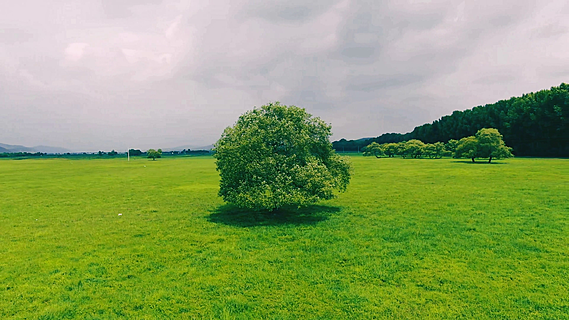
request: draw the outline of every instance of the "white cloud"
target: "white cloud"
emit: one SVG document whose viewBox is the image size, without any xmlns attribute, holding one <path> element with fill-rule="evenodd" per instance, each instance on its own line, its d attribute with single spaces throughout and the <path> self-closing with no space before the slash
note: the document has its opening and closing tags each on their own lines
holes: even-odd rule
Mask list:
<svg viewBox="0 0 569 320">
<path fill-rule="evenodd" d="M 70 60 L 75 62 L 79 60 L 83 57 L 85 49 L 85 48 L 89 47 L 87 43 L 70 43 L 65 50 L 65 53 L 66 59 Z"/>
<path fill-rule="evenodd" d="M 182 15 L 178 15 L 166 30 L 165 33 L 166 38 L 171 39 L 175 36 L 175 33 L 179 30 L 179 26 L 181 22 L 183 16 Z"/>
</svg>

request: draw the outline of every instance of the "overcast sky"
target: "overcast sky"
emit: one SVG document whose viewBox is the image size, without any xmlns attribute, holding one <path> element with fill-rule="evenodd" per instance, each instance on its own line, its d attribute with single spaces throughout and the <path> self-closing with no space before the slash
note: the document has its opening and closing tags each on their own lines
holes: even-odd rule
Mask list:
<svg viewBox="0 0 569 320">
<path fill-rule="evenodd" d="M 243 112 L 271 101 L 298 106 L 332 124 L 334 139 L 372 137 L 388 132 L 409 132 L 417 125 L 435 120 L 446 114 L 569 82 L 569 3 L 565 0 L 471 0 L 465 1 L 393 0 L 384 1 L 226 0 L 213 1 L 127 0 L 20 0 L 0 2 L 0 143 L 61 146 L 76 151 L 165 148 L 183 145 L 206 145 L 216 141 L 225 127 L 232 125 Z"/>
</svg>

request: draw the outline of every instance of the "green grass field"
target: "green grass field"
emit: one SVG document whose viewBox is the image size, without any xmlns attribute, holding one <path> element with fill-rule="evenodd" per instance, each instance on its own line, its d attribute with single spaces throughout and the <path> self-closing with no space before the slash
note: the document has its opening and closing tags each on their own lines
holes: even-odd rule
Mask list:
<svg viewBox="0 0 569 320">
<path fill-rule="evenodd" d="M 490 164 L 477 164 L 449 159 L 436 160 L 353 158 L 354 176 L 347 192 L 335 199 L 301 210 L 262 215 L 232 209 L 217 197 L 218 177 L 212 157 L 177 158 L 150 161 L 142 158 L 129 162 L 124 159 L 88 160 L 0 160 L 0 319 L 158 319 L 166 318 L 265 319 L 438 318 L 569 319 L 569 159 L 509 159 Z"/>
</svg>

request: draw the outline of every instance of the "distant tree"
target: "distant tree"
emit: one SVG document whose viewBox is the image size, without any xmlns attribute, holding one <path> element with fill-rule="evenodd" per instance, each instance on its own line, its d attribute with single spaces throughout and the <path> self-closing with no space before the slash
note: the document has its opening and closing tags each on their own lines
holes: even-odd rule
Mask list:
<svg viewBox="0 0 569 320">
<path fill-rule="evenodd" d="M 100 156 L 107 154 L 106 153 L 102 151 L 99 151 L 98 154 Z"/>
<path fill-rule="evenodd" d="M 114 156 L 118 154 L 115 150 L 113 150 L 107 154 L 110 156 Z"/>
<path fill-rule="evenodd" d="M 445 149 L 449 152 L 453 154 L 454 154 L 459 143 L 459 141 L 452 139 L 450 139 L 445 145 Z"/>
<path fill-rule="evenodd" d="M 388 157 L 392 157 L 397 154 L 398 143 L 387 143 L 383 145 L 383 150 L 386 156 L 387 155 Z"/>
<path fill-rule="evenodd" d="M 425 144 L 421 141 L 416 139 L 412 139 L 404 143 L 404 151 L 405 155 L 411 157 L 416 158 L 420 158 L 422 155 L 424 151 Z"/>
<path fill-rule="evenodd" d="M 433 144 L 434 148 L 435 158 L 442 158 L 443 156 L 448 154 L 445 149 L 445 144 L 441 142 L 437 142 Z"/>
<path fill-rule="evenodd" d="M 445 147 L 448 153 L 456 154 L 457 140 L 464 137 L 473 136 L 482 128 L 496 128 L 502 135 L 506 145 L 513 147 L 517 155 L 531 156 L 564 157 L 569 157 L 569 84 L 563 83 L 560 86 L 508 99 L 462 111 L 456 111 L 430 123 L 415 127 L 413 131 L 405 134 L 387 133 L 375 138 L 352 140 L 348 141 L 344 139 L 333 142 L 334 149 L 338 151 L 356 151 L 374 142 L 381 144 L 388 143 L 396 143 L 416 139 L 420 140 L 426 143 L 448 142 Z M 409 156 L 400 152 L 396 153 L 404 157 Z"/>
<path fill-rule="evenodd" d="M 365 147 L 363 151 L 364 151 L 363 155 L 366 156 L 375 156 L 376 158 L 380 158 L 381 156 L 385 154 L 383 150 L 383 146 L 379 144 L 376 142 L 372 142 L 372 143 Z"/>
<path fill-rule="evenodd" d="M 408 156 L 407 152 L 406 143 L 404 142 L 400 142 L 396 144 L 396 155 L 398 155 L 402 157 L 402 158 L 406 158 Z"/>
<path fill-rule="evenodd" d="M 162 150 L 160 149 L 156 150 L 152 149 L 149 149 L 147 152 L 147 158 L 152 158 L 154 161 L 157 158 L 161 158 L 162 152 Z"/>
<path fill-rule="evenodd" d="M 411 134 L 413 138 L 427 142 L 446 141 L 475 135 L 477 131 L 483 128 L 496 128 L 502 135 L 506 145 L 513 147 L 517 155 L 538 156 L 558 156 L 565 157 L 569 156 L 569 84 L 563 83 L 560 86 L 523 95 L 462 111 L 454 111 L 452 115 L 444 116 L 438 120 L 416 127 Z"/>
<path fill-rule="evenodd" d="M 466 137 L 460 140 L 455 152 L 455 158 L 470 158 L 474 163 L 476 158 L 488 158 L 489 164 L 493 158 L 498 159 L 512 157 L 511 148 L 506 146 L 502 138 L 502 136 L 497 129 L 491 128 L 482 128 L 477 132 L 475 136 Z"/>
<path fill-rule="evenodd" d="M 478 142 L 477 157 L 484 158 L 488 158 L 489 164 L 493 158 L 499 159 L 512 157 L 511 148 L 506 146 L 503 140 L 502 136 L 497 129 L 493 128 L 481 128 L 476 134 L 476 138 Z"/>
<path fill-rule="evenodd" d="M 456 148 L 454 158 L 470 158 L 474 162 L 477 155 L 478 143 L 477 139 L 473 136 L 471 136 L 460 139 Z"/>
<path fill-rule="evenodd" d="M 435 158 L 437 153 L 434 144 L 425 144 L 423 151 L 423 154 L 427 157 L 431 158 Z"/>
<path fill-rule="evenodd" d="M 129 149 L 129 155 L 132 156 L 139 156 L 143 154 L 144 153 L 140 150 L 136 149 Z"/>
</svg>

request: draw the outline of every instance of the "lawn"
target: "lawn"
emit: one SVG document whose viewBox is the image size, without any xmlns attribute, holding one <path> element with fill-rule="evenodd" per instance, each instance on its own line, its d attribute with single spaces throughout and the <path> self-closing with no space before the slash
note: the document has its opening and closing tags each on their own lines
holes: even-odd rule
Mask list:
<svg viewBox="0 0 569 320">
<path fill-rule="evenodd" d="M 58 159 L 0 160 L 0 319 L 182 319 L 187 318 L 256 319 L 443 318 L 534 318 L 561 319 L 569 316 L 569 159 L 508 159 L 489 164 L 450 159 L 379 159 L 353 156 L 354 175 L 348 190 L 337 198 L 308 208 L 256 215 L 227 206 L 217 197 L 218 177 L 212 157 L 173 157 L 151 161 L 143 158 L 131 159 L 78 160 Z"/>
</svg>

